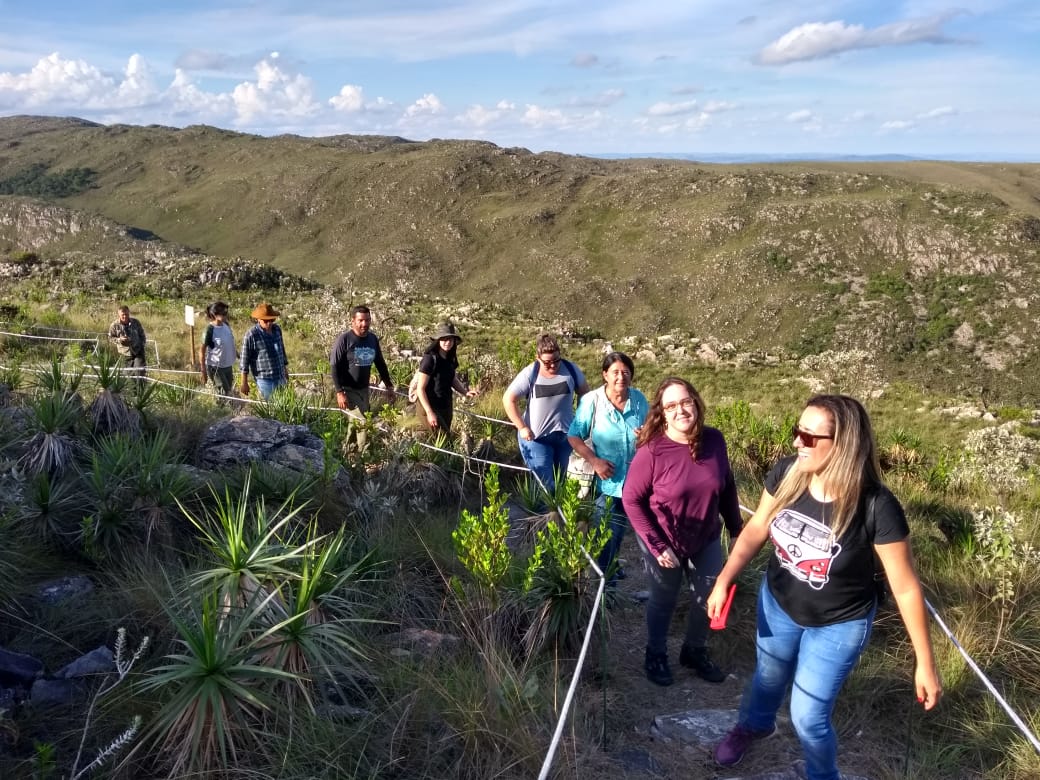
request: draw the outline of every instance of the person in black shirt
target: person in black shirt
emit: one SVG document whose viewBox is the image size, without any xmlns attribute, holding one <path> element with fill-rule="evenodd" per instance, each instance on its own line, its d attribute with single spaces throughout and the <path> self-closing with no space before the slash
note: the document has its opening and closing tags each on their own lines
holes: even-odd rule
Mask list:
<svg viewBox="0 0 1040 780">
<path fill-rule="evenodd" d="M 370 410 L 369 392 L 371 369 L 375 367 L 388 392 L 393 392 L 394 384 L 381 351 L 379 338 L 370 330 L 371 316 L 369 308 L 365 306 L 355 306 L 350 311 L 350 329 L 344 332 L 336 339 L 330 355 L 331 375 L 336 394 L 337 405 L 342 411 L 355 410 L 363 415 Z"/>
<path fill-rule="evenodd" d="M 913 566 L 907 521 L 898 500 L 883 484 L 871 423 L 864 407 L 850 396 L 820 395 L 809 399 L 792 434 L 798 455 L 781 461 L 769 474 L 757 510 L 741 532 L 706 604 L 709 619 L 721 614 L 731 582 L 769 539 L 775 548 L 758 595 L 756 670 L 743 699 L 737 725 L 715 748 L 715 759 L 722 767 L 739 763 L 753 742 L 773 734 L 778 710 L 790 688 L 791 719 L 802 746 L 808 780 L 838 780 L 837 737 L 830 719 L 836 697 L 869 640 L 876 608 L 875 553 L 886 576 L 916 655 L 914 685 L 917 697 L 926 710 L 934 708 L 942 695 L 942 683 L 936 667 L 921 584 Z"/>
<path fill-rule="evenodd" d="M 432 342 L 423 355 L 417 372 L 416 391 L 417 400 L 425 414 L 427 423 L 433 431 L 450 432 L 453 418 L 453 390 L 471 397 L 478 395 L 478 390 L 467 388 L 457 374 L 458 361 L 457 348 L 462 339 L 457 333 L 454 324 L 444 321 L 430 338 Z"/>
</svg>

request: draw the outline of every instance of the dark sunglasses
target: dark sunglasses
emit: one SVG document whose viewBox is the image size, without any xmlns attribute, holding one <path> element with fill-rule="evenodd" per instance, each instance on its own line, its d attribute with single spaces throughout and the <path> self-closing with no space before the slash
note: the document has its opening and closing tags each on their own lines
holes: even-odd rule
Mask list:
<svg viewBox="0 0 1040 780">
<path fill-rule="evenodd" d="M 561 361 L 561 357 L 557 357 L 549 360 L 540 359 L 540 362 L 547 368 L 554 368 L 560 365 Z"/>
<path fill-rule="evenodd" d="M 797 424 L 792 427 L 792 437 L 800 439 L 805 447 L 810 448 L 814 448 L 817 444 L 819 440 L 833 440 L 834 436 L 830 435 L 815 434 L 801 429 Z"/>
</svg>

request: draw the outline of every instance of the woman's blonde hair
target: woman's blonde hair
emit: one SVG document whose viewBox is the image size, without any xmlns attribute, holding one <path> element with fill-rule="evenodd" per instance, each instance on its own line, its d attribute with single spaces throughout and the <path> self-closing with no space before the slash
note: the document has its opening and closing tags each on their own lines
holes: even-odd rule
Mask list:
<svg viewBox="0 0 1040 780">
<path fill-rule="evenodd" d="M 846 395 L 817 395 L 807 401 L 805 408 L 815 408 L 824 411 L 831 421 L 833 441 L 831 452 L 820 474 L 828 494 L 834 496 L 834 512 L 830 526 L 835 539 L 840 538 L 851 526 L 863 496 L 876 490 L 883 482 L 873 431 L 868 413 L 858 400 Z M 779 511 L 793 503 L 808 487 L 812 475 L 791 467 L 777 486 L 769 519 L 771 521 Z"/>
<path fill-rule="evenodd" d="M 677 377 L 668 377 L 662 381 L 657 390 L 637 439 L 637 447 L 642 447 L 658 436 L 663 435 L 666 426 L 666 422 L 662 402 L 663 394 L 669 387 L 677 385 L 684 387 L 694 401 L 696 409 L 694 425 L 689 436 L 691 459 L 696 461 L 702 434 L 706 409 L 705 404 L 700 394 L 687 380 Z"/>
</svg>

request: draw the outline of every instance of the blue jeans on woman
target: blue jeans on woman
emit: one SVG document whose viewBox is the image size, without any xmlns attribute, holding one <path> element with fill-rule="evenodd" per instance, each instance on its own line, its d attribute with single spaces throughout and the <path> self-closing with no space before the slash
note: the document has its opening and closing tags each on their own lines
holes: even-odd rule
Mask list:
<svg viewBox="0 0 1040 780">
<path fill-rule="evenodd" d="M 614 563 L 620 550 L 628 522 L 628 518 L 620 497 L 610 497 L 600 492 L 595 501 L 595 515 L 601 523 L 605 523 L 610 532 L 610 536 L 597 559 L 597 566 L 606 574 L 611 574 L 610 570 Z M 610 517 L 606 517 L 606 502 L 608 498 L 612 498 Z M 617 579 L 615 571 L 608 581 L 608 585 L 616 585 Z"/>
<path fill-rule="evenodd" d="M 528 441 L 518 435 L 519 449 L 525 464 L 536 476 L 541 484 L 550 495 L 555 492 L 556 474 L 565 475 L 572 448 L 567 440 L 567 431 L 555 431 Z"/>
<path fill-rule="evenodd" d="M 637 534 L 637 541 L 643 554 L 650 581 L 650 597 L 646 606 L 647 650 L 652 654 L 667 654 L 667 637 L 671 620 L 677 604 L 683 578 L 687 579 L 691 596 L 691 603 L 688 611 L 684 645 L 692 649 L 706 647 L 709 624 L 706 609 L 706 601 L 722 568 L 722 549 L 720 539 L 715 539 L 690 558 L 680 558 L 678 567 L 666 568 L 659 565 L 654 554 L 648 549 L 642 539 Z"/>
<path fill-rule="evenodd" d="M 776 715 L 787 690 L 791 686 L 791 720 L 803 748 L 808 780 L 840 780 L 837 764 L 837 736 L 831 723 L 831 715 L 838 692 L 868 643 L 873 623 L 874 611 L 863 618 L 820 627 L 805 627 L 793 621 L 776 601 L 763 577 L 758 599 L 757 622 L 757 659 L 756 670 L 742 700 L 739 723 L 755 732 L 768 732 L 774 727 Z"/>
</svg>

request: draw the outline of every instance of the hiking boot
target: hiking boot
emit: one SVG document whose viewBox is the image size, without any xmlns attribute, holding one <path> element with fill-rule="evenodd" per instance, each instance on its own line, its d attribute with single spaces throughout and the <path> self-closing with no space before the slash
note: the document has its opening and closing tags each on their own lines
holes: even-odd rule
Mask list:
<svg viewBox="0 0 1040 780">
<path fill-rule="evenodd" d="M 753 742 L 770 737 L 775 731 L 775 725 L 766 730 L 756 731 L 738 724 L 715 748 L 714 757 L 717 764 L 725 767 L 734 766 L 740 762 Z"/>
<path fill-rule="evenodd" d="M 647 649 L 646 652 L 644 668 L 646 673 L 647 679 L 659 686 L 669 686 L 673 684 L 673 677 L 669 667 L 667 653 L 655 653 Z"/>
<path fill-rule="evenodd" d="M 679 660 L 681 666 L 694 670 L 698 676 L 709 682 L 719 683 L 725 680 L 726 674 L 711 660 L 706 647 L 694 648 L 683 645 Z"/>
</svg>

